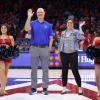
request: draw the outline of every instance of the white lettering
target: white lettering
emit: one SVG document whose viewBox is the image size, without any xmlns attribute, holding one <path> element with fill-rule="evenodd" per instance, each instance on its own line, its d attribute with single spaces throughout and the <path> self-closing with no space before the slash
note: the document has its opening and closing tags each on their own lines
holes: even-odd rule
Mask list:
<svg viewBox="0 0 100 100">
<path fill-rule="evenodd" d="M 81 56 L 81 62 L 87 62 L 87 57 L 85 56 Z"/>
<path fill-rule="evenodd" d="M 94 60 L 92 60 L 88 58 L 86 57 L 88 56 L 81 56 L 81 62 L 88 62 L 86 63 L 94 64 Z M 80 57 L 79 56 L 79 58 L 80 58 Z M 78 60 L 79 60 L 79 59 L 78 58 Z"/>
<path fill-rule="evenodd" d="M 80 62 L 80 56 L 78 56 L 78 62 Z"/>
</svg>

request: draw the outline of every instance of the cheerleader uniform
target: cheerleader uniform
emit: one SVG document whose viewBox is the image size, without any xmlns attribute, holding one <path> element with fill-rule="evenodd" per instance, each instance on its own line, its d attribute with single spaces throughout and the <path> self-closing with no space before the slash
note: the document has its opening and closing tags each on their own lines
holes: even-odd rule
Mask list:
<svg viewBox="0 0 100 100">
<path fill-rule="evenodd" d="M 6 45 L 10 46 L 11 44 L 11 38 L 10 40 L 9 35 L 6 39 L 2 39 L 0 35 L 0 45 Z M 7 60 L 7 59 L 2 58 L 1 60 L 6 62 L 11 63 L 12 61 L 12 59 Z"/>
<path fill-rule="evenodd" d="M 100 38 L 98 38 L 95 43 L 95 47 L 98 48 L 99 47 L 100 49 Z M 100 60 L 98 60 L 94 59 L 94 64 L 100 64 Z"/>
</svg>

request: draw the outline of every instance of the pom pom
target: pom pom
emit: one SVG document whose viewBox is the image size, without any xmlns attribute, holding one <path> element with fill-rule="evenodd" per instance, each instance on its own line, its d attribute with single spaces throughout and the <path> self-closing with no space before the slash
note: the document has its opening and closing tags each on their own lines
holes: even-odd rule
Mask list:
<svg viewBox="0 0 100 100">
<path fill-rule="evenodd" d="M 95 46 L 90 45 L 92 46 L 87 47 L 85 53 L 86 51 L 87 58 L 90 58 L 92 60 L 95 58 L 96 50 Z"/>
<path fill-rule="evenodd" d="M 18 57 L 20 52 L 19 49 L 17 45 L 13 46 L 10 46 L 8 49 L 9 53 L 8 54 L 10 59 L 14 59 Z"/>
<path fill-rule="evenodd" d="M 6 46 L 0 46 L 0 59 L 2 59 L 3 58 L 8 60 L 9 59 L 14 59 L 18 57 L 20 52 L 18 46 L 17 45 L 13 46 L 9 46 L 7 49 Z"/>
<path fill-rule="evenodd" d="M 96 60 L 100 60 L 100 48 L 95 48 L 95 46 L 94 46 L 90 45 L 92 46 L 87 47 L 85 53 L 86 51 L 87 58 L 90 58 L 91 60 L 96 59 Z"/>
</svg>

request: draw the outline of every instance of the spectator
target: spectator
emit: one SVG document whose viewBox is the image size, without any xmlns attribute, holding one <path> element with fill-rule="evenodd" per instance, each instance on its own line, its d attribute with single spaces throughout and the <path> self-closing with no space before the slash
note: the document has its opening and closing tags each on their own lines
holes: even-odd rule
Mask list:
<svg viewBox="0 0 100 100">
<path fill-rule="evenodd" d="M 29 31 L 25 34 L 25 38 L 30 39 L 31 37 L 30 31 Z"/>
<path fill-rule="evenodd" d="M 17 37 L 20 38 L 25 38 L 24 30 L 21 30 Z"/>
</svg>

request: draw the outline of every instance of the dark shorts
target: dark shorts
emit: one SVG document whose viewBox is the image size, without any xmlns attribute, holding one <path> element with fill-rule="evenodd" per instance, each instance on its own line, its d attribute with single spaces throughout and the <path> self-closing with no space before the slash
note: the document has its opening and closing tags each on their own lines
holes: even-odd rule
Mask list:
<svg viewBox="0 0 100 100">
<path fill-rule="evenodd" d="M 100 60 L 98 60 L 94 59 L 94 64 L 100 64 Z"/>
<path fill-rule="evenodd" d="M 11 63 L 12 61 L 12 59 L 7 60 L 3 58 L 0 60 L 6 62 Z"/>
</svg>

